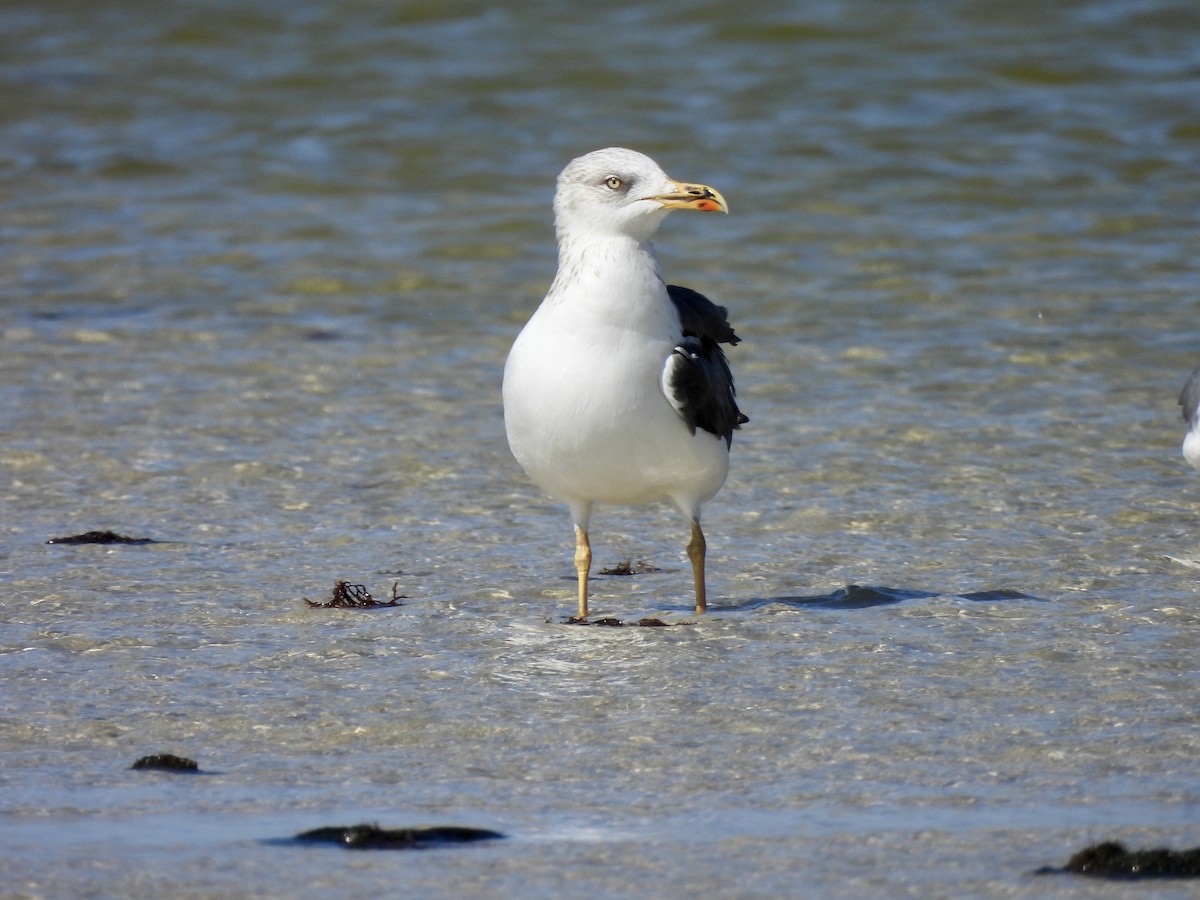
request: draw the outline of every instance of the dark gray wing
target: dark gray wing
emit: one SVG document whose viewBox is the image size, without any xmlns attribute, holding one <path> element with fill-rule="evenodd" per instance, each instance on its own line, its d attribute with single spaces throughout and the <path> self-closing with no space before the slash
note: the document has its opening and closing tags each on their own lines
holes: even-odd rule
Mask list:
<svg viewBox="0 0 1200 900">
<path fill-rule="evenodd" d="M 1190 374 L 1183 386 L 1178 399 L 1184 421 L 1190 424 L 1195 420 L 1200 407 L 1200 366 L 1197 366 Z"/>
<path fill-rule="evenodd" d="M 720 343 L 738 344 L 739 339 L 728 322 L 726 309 L 715 304 L 696 291 L 675 285 L 667 285 L 668 293 L 679 314 L 683 337 L 664 366 L 662 381 L 664 393 L 683 418 L 693 434 L 699 428 L 725 439 L 727 446 L 731 444 L 733 431 L 749 420 L 738 408 L 732 374 Z"/>
<path fill-rule="evenodd" d="M 667 291 L 679 314 L 684 336 L 695 336 L 702 340 L 706 338 L 718 343 L 738 344 L 740 340 L 728 322 L 728 314 L 725 307 L 719 306 L 697 291 L 677 285 L 667 285 Z"/>
</svg>

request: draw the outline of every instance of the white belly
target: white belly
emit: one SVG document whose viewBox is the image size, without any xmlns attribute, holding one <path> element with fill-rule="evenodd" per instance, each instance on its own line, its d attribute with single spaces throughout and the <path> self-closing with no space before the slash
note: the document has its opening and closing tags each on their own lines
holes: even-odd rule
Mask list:
<svg viewBox="0 0 1200 900">
<path fill-rule="evenodd" d="M 1183 455 L 1189 464 L 1200 470 L 1200 434 L 1195 430 L 1189 430 L 1185 437 L 1182 447 L 1182 451 Z"/>
<path fill-rule="evenodd" d="M 661 391 L 662 367 L 674 348 L 674 338 L 665 332 L 661 338 L 612 326 L 571 329 L 539 310 L 516 340 L 506 365 L 503 386 L 506 429 L 512 452 L 531 479 L 549 493 L 565 501 L 593 501 L 626 504 L 668 499 L 692 514 L 721 488 L 728 471 L 728 450 L 724 440 L 700 429 L 693 435 Z"/>
</svg>

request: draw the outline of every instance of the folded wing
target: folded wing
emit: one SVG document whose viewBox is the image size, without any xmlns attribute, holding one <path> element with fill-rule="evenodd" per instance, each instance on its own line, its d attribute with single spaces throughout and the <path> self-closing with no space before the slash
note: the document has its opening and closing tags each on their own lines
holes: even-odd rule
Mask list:
<svg viewBox="0 0 1200 900">
<path fill-rule="evenodd" d="M 713 303 L 695 290 L 668 284 L 668 293 L 679 314 L 683 337 L 665 363 L 662 376 L 662 388 L 668 400 L 679 413 L 693 434 L 699 428 L 722 438 L 730 445 L 733 431 L 749 420 L 738 408 L 732 373 L 720 344 L 736 345 L 740 340 L 728 322 L 726 309 Z"/>
</svg>

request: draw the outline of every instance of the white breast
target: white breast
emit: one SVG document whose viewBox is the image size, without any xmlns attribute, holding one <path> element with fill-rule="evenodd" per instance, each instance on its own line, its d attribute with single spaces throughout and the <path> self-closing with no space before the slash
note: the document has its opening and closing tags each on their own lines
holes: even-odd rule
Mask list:
<svg viewBox="0 0 1200 900">
<path fill-rule="evenodd" d="M 506 429 L 513 454 L 534 482 L 559 499 L 630 504 L 668 498 L 686 509 L 710 499 L 724 483 L 728 468 L 728 450 L 722 439 L 704 431 L 693 434 L 660 389 L 663 367 L 680 337 L 679 321 L 651 258 L 648 266 L 605 267 L 595 272 L 571 272 L 569 292 L 553 289 L 517 338 L 506 364 L 503 386 Z M 600 278 L 599 271 L 622 273 L 620 278 Z"/>
</svg>

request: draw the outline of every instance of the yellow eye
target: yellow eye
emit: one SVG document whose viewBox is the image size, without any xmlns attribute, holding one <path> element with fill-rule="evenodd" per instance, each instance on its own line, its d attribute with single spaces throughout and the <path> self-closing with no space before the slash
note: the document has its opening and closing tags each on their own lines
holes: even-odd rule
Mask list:
<svg viewBox="0 0 1200 900">
<path fill-rule="evenodd" d="M 623 187 L 624 183 L 621 178 L 614 175 L 610 175 L 605 180 L 605 185 L 610 189 L 615 191 L 620 189 Z"/>
</svg>

